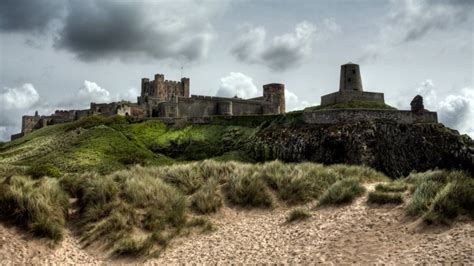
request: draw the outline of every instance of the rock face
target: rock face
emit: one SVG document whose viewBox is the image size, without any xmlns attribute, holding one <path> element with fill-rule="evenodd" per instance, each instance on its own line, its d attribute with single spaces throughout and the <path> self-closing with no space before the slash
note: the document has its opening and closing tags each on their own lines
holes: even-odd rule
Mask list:
<svg viewBox="0 0 474 266">
<path fill-rule="evenodd" d="M 422 96 L 418 95 L 416 96 L 415 96 L 413 100 L 412 100 L 410 104 L 411 106 L 411 111 L 415 114 L 423 114 L 424 110 L 424 107 L 423 100 Z"/>
<path fill-rule="evenodd" d="M 271 126 L 262 129 L 248 142 L 248 151 L 256 160 L 265 160 L 278 159 L 290 162 L 312 161 L 327 164 L 345 163 L 371 166 L 393 178 L 405 176 L 412 171 L 423 171 L 436 168 L 461 169 L 474 173 L 474 141 L 465 135 L 461 136 L 458 132 L 445 127 L 440 124 L 400 124 L 389 121 L 367 121 L 342 125 L 311 125 L 305 124 L 289 126 Z"/>
</svg>

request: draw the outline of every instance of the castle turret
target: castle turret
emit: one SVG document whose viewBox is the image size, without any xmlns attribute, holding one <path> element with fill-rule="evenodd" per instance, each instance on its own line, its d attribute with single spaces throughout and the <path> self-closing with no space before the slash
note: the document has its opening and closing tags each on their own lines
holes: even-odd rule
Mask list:
<svg viewBox="0 0 474 266">
<path fill-rule="evenodd" d="M 276 113 L 285 113 L 285 88 L 284 84 L 276 83 L 273 83 L 269 84 L 263 85 L 263 98 L 267 101 L 276 104 L 278 109 Z"/>
<path fill-rule="evenodd" d="M 185 77 L 181 78 L 182 94 L 182 96 L 187 97 L 191 96 L 190 95 L 190 79 L 188 78 L 183 78 Z"/>
<path fill-rule="evenodd" d="M 340 82 L 339 92 L 340 91 L 363 91 L 362 81 L 361 78 L 359 66 L 358 64 L 350 63 L 346 63 L 348 64 L 341 65 Z"/>
</svg>

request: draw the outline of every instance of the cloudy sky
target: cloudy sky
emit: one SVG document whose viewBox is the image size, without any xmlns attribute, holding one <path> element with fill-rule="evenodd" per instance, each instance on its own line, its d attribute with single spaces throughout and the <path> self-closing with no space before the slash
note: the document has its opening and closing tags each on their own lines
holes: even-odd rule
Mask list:
<svg viewBox="0 0 474 266">
<path fill-rule="evenodd" d="M 0 5 L 0 140 L 8 140 L 10 133 L 20 132 L 21 114 L 33 114 L 36 109 L 45 115 L 57 109 L 86 108 L 91 101 L 105 102 L 123 99 L 135 101 L 142 76 L 152 78 L 155 73 L 163 73 L 167 79 L 177 80 L 183 75 L 191 78 L 191 94 L 250 97 L 260 96 L 263 83 L 280 82 L 286 85 L 287 111 L 319 104 L 320 96 L 338 89 L 340 65 L 350 61 L 360 63 L 364 90 L 384 92 L 387 103 L 400 108 L 408 108 L 411 100 L 417 93 L 425 97 L 425 107 L 438 112 L 441 122 L 474 137 L 474 0 L 319 0 L 189 0 L 158 1 L 146 0 L 90 0 L 72 1 L 50 0 L 1 0 Z"/>
</svg>

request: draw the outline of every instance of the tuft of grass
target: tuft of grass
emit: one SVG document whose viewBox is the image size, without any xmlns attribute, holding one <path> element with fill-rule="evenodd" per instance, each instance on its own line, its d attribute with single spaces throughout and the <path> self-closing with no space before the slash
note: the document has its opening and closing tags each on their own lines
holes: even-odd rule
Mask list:
<svg viewBox="0 0 474 266">
<path fill-rule="evenodd" d="M 148 254 L 154 250 L 162 248 L 163 239 L 155 236 L 160 236 L 163 231 L 178 231 L 185 226 L 186 222 L 185 210 L 186 210 L 185 198 L 177 189 L 148 173 L 141 167 L 135 167 L 130 169 L 117 172 L 107 176 L 83 175 L 79 181 L 64 180 L 64 185 L 80 186 L 74 189 L 81 207 L 80 217 L 82 241 L 87 245 L 99 240 L 104 242 L 113 249 L 113 253 L 125 255 L 135 255 Z M 136 231 L 142 232 L 146 240 L 138 240 L 133 237 Z"/>
<path fill-rule="evenodd" d="M 194 217 L 188 221 L 187 224 L 188 227 L 200 227 L 203 233 L 204 232 L 211 232 L 217 230 L 215 226 L 212 223 L 212 222 L 205 218 L 201 217 Z"/>
<path fill-rule="evenodd" d="M 114 254 L 118 256 L 128 256 L 137 257 L 141 256 L 148 255 L 153 246 L 153 238 L 151 237 L 146 238 L 137 240 L 129 237 L 119 240 L 115 245 L 114 250 Z"/>
<path fill-rule="evenodd" d="M 381 192 L 403 192 L 407 190 L 408 186 L 405 184 L 401 182 L 390 182 L 392 183 L 384 184 L 380 184 L 376 185 L 375 190 Z"/>
<path fill-rule="evenodd" d="M 414 191 L 411 199 L 407 207 L 406 211 L 408 215 L 413 216 L 419 216 L 428 210 L 434 199 L 436 195 L 444 186 L 448 181 L 447 177 L 449 174 L 445 171 L 429 171 L 424 173 L 413 173 L 408 176 L 405 181 L 406 182 L 413 185 Z"/>
<path fill-rule="evenodd" d="M 403 199 L 401 194 L 399 193 L 389 193 L 377 191 L 373 191 L 368 194 L 368 197 L 367 202 L 370 203 L 383 205 L 384 204 L 398 204 L 396 205 L 403 203 Z"/>
<path fill-rule="evenodd" d="M 289 223 L 291 222 L 304 220 L 310 217 L 311 217 L 311 215 L 308 210 L 298 207 L 300 208 L 296 208 L 292 209 L 288 216 L 286 221 Z"/>
<path fill-rule="evenodd" d="M 249 169 L 244 168 L 230 174 L 228 181 L 226 185 L 226 190 L 228 198 L 232 203 L 238 205 L 246 207 L 260 207 L 265 208 L 272 207 L 273 204 L 271 196 L 263 180 L 255 173 Z"/>
<path fill-rule="evenodd" d="M 30 176 L 35 179 L 36 179 L 47 176 L 48 177 L 56 177 L 56 178 L 61 176 L 61 171 L 55 166 L 50 163 L 46 163 L 42 164 L 36 164 L 32 166 L 27 170 L 26 174 Z"/>
<path fill-rule="evenodd" d="M 413 216 L 422 216 L 423 220 L 428 223 L 443 224 L 450 224 L 454 219 L 460 215 L 467 215 L 472 219 L 474 216 L 474 194 L 471 192 L 474 191 L 474 179 L 469 174 L 459 171 L 452 171 L 439 170 L 435 171 L 429 171 L 422 173 L 412 173 L 403 181 L 412 185 L 414 190 L 411 201 L 409 203 L 406 210 L 407 214 Z"/>
<path fill-rule="evenodd" d="M 217 180 L 210 180 L 204 185 L 192 196 L 191 201 L 191 208 L 195 211 L 199 213 L 205 214 L 212 213 L 216 212 L 222 205 L 222 199 L 218 191 L 218 185 Z"/>
<path fill-rule="evenodd" d="M 460 176 L 449 183 L 441 190 L 437 194 L 433 200 L 430 207 L 423 217 L 424 221 L 430 224 L 450 224 L 454 219 L 460 215 L 468 215 L 471 219 L 474 218 L 474 181 L 471 177 L 465 176 Z"/>
<path fill-rule="evenodd" d="M 365 192 L 365 188 L 361 185 L 359 181 L 352 179 L 344 179 L 337 182 L 330 186 L 326 192 L 320 197 L 318 205 L 320 206 L 327 205 L 336 205 L 348 203 L 352 202 L 355 198 L 361 196 Z"/>
<path fill-rule="evenodd" d="M 69 204 L 68 196 L 61 188 L 57 179 L 49 178 L 45 178 L 38 180 L 32 180 L 31 178 L 22 176 L 13 176 L 8 178 L 4 178 L 0 180 L 0 208 L 2 211 L 2 216 L 12 219 L 16 223 L 28 229 L 35 235 L 50 238 L 56 243 L 63 239 L 64 233 L 65 221 Z"/>
</svg>

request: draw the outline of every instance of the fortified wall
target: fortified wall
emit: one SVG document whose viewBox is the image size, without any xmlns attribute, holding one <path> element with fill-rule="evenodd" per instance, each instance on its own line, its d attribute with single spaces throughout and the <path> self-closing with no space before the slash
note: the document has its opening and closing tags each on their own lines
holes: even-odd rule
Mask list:
<svg viewBox="0 0 474 266">
<path fill-rule="evenodd" d="M 231 117 L 236 116 L 253 116 L 285 114 L 285 84 L 274 83 L 263 85 L 262 96 L 248 99 L 190 95 L 190 78 L 181 78 L 181 81 L 170 81 L 165 79 L 163 74 L 156 74 L 151 82 L 148 78 L 141 79 L 141 93 L 136 102 L 91 103 L 89 109 L 83 110 L 57 110 L 54 114 L 47 116 L 41 116 L 36 112 L 34 116 L 22 116 L 22 132 L 11 136 L 13 140 L 40 128 L 51 125 L 74 121 L 86 116 L 97 115 L 109 116 L 114 115 L 128 116 L 137 119 L 158 119 L 166 123 L 173 123 L 180 120 L 185 120 L 192 123 L 211 123 L 213 116 Z M 437 113 L 425 110 L 421 96 L 416 96 L 411 103 L 411 110 L 404 111 L 396 110 L 362 109 L 331 109 L 330 105 L 358 101 L 379 103 L 384 104 L 384 94 L 376 92 L 364 92 L 363 88 L 359 65 L 349 63 L 341 66 L 339 91 L 321 97 L 321 105 L 329 106 L 326 110 L 322 110 L 303 112 L 302 116 L 304 123 L 317 124 L 337 124 L 352 123 L 367 120 L 389 120 L 404 124 L 419 123 L 437 123 Z"/>
</svg>

